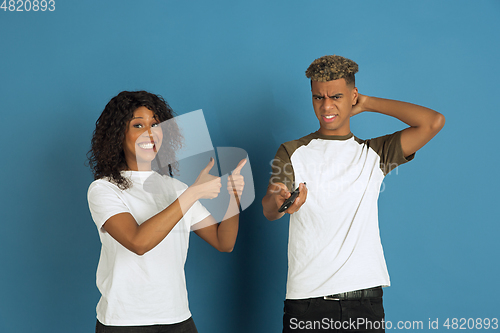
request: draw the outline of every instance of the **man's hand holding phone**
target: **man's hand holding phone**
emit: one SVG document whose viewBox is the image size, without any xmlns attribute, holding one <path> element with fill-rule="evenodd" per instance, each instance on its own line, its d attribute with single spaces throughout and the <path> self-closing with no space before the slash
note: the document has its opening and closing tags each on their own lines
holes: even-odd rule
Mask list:
<svg viewBox="0 0 500 333">
<path fill-rule="evenodd" d="M 300 183 L 298 188 L 294 192 L 289 192 L 288 188 L 282 183 L 277 184 L 280 189 L 279 193 L 275 196 L 277 205 L 279 207 L 278 212 L 280 213 L 285 212 L 289 214 L 292 214 L 299 210 L 301 206 L 305 203 L 307 196 L 307 189 L 305 181 L 304 183 Z"/>
</svg>

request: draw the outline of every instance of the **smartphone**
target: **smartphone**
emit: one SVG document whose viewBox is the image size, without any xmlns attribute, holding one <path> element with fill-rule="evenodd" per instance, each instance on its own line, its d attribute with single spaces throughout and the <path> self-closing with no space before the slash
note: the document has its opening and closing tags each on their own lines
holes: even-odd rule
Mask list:
<svg viewBox="0 0 500 333">
<path fill-rule="evenodd" d="M 281 207 L 278 210 L 279 213 L 286 211 L 294 202 L 296 198 L 299 194 L 299 187 L 296 188 L 291 194 L 291 196 L 287 199 L 285 201 Z M 305 181 L 304 184 L 305 185 L 306 185 Z"/>
</svg>

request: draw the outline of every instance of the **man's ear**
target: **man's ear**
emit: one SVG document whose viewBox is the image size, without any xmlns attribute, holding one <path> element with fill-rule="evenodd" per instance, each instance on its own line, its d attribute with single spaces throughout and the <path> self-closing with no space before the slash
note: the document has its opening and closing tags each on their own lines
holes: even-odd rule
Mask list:
<svg viewBox="0 0 500 333">
<path fill-rule="evenodd" d="M 352 100 L 352 104 L 353 106 L 357 104 L 358 95 L 358 91 L 357 87 L 354 87 L 351 92 Z"/>
</svg>

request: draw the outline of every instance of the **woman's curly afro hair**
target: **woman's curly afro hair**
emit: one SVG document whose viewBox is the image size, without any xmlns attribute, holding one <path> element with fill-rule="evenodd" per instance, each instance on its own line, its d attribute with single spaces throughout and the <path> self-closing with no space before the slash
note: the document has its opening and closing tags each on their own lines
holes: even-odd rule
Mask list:
<svg viewBox="0 0 500 333">
<path fill-rule="evenodd" d="M 111 99 L 96 122 L 96 127 L 91 142 L 91 148 L 87 155 L 90 168 L 95 179 L 107 178 L 123 190 L 127 189 L 130 185 L 129 180 L 121 175 L 121 171 L 128 169 L 123 149 L 123 143 L 127 127 L 136 109 L 143 106 L 152 111 L 159 122 L 162 123 L 163 139 L 160 151 L 155 159 L 155 164 L 161 173 L 166 167 L 172 176 L 172 169 L 176 169 L 175 153 L 182 145 L 182 138 L 179 129 L 173 120 L 166 122 L 168 120 L 174 118 L 174 112 L 164 99 L 160 96 L 144 91 L 123 91 Z M 160 154 L 168 158 L 168 163 L 162 165 L 159 159 Z"/>
</svg>

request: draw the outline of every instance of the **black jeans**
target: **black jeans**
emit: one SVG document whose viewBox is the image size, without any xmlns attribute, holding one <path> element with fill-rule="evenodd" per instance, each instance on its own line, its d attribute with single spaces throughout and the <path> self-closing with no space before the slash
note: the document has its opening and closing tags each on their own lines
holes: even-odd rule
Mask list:
<svg viewBox="0 0 500 333">
<path fill-rule="evenodd" d="M 322 297 L 305 299 L 295 300 L 285 300 L 283 323 L 283 333 L 296 332 L 378 332 L 385 332 L 384 311 L 382 297 L 374 298 L 366 298 L 358 300 L 326 300 Z"/>
<path fill-rule="evenodd" d="M 198 333 L 196 327 L 192 318 L 189 319 L 180 323 L 164 325 L 137 326 L 106 326 L 101 323 L 97 320 L 96 327 L 96 333 Z"/>
</svg>

